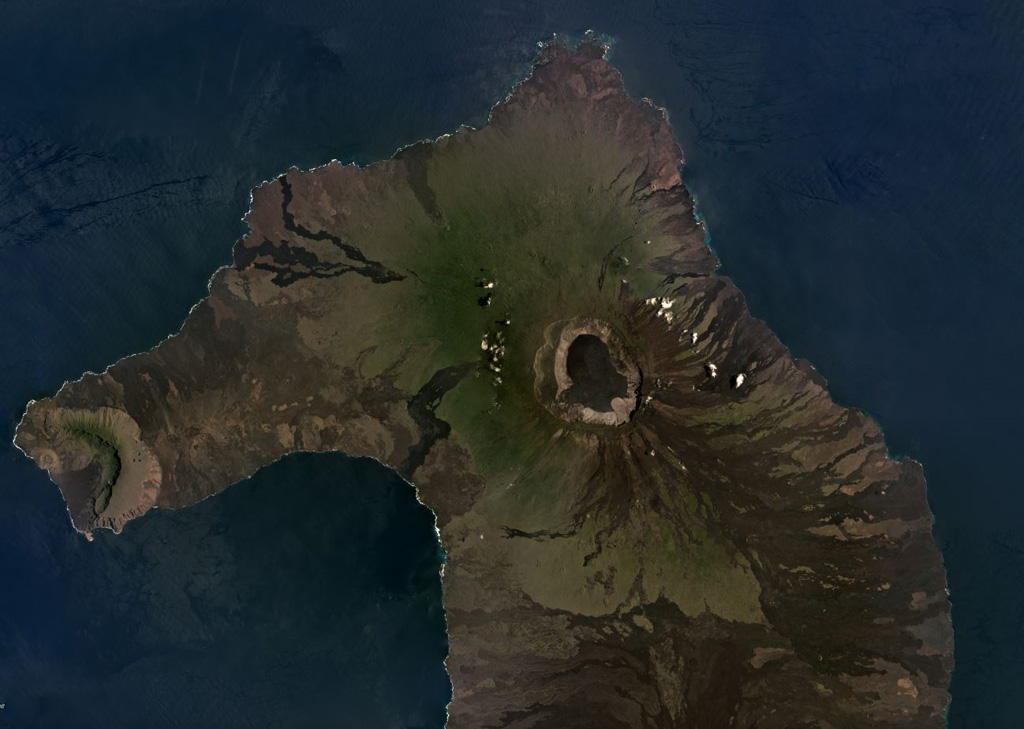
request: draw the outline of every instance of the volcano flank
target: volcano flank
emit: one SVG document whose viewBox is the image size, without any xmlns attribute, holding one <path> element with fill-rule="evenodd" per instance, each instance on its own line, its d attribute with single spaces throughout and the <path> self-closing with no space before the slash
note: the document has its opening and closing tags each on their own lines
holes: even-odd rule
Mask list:
<svg viewBox="0 0 1024 729">
<path fill-rule="evenodd" d="M 292 451 L 336 451 L 378 459 L 408 479 L 434 513 L 448 560 L 442 574 L 454 694 L 448 717 L 452 729 L 488 727 L 943 727 L 953 649 L 945 573 L 934 542 L 922 468 L 916 461 L 890 459 L 879 427 L 862 412 L 834 404 L 814 367 L 792 357 L 763 323 L 751 317 L 739 290 L 720 274 L 681 178 L 682 154 L 662 109 L 630 98 L 602 46 L 544 46 L 529 76 L 492 110 L 487 125 L 405 147 L 392 158 L 363 168 L 334 161 L 310 171 L 291 170 L 254 190 L 245 234 L 179 331 L 156 347 L 65 385 L 54 397 L 29 403 L 15 443 L 59 484 L 77 530 L 119 529 L 152 507 L 184 507 L 219 491 Z"/>
</svg>

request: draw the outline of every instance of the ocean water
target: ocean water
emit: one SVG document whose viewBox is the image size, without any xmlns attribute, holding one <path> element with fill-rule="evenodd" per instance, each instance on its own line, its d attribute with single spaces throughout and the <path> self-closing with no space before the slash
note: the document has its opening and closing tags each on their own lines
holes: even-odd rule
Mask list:
<svg viewBox="0 0 1024 729">
<path fill-rule="evenodd" d="M 632 93 L 666 106 L 687 158 L 686 174 L 725 270 L 785 343 L 825 374 L 836 400 L 864 408 L 881 422 L 893 453 L 924 462 L 954 606 L 956 657 L 950 727 L 1024 727 L 1024 661 L 1024 500 L 1016 460 L 1024 402 L 1016 375 L 1024 354 L 1024 216 L 1018 202 L 1024 176 L 1024 9 L 1012 0 L 867 0 L 857 4 L 815 0 L 552 1 L 423 3 L 103 1 L 82 5 L 10 0 L 0 4 L 0 414 L 6 444 L 27 399 L 52 393 L 63 381 L 155 344 L 178 327 L 239 234 L 250 187 L 294 165 L 308 167 L 334 158 L 368 163 L 409 142 L 485 121 L 487 110 L 527 68 L 540 39 L 593 29 L 615 39 L 612 55 Z M 0 726 L 67 725 L 101 716 L 128 727 L 142 710 L 174 727 L 229 720 L 320 722 L 329 714 L 338 726 L 442 726 L 446 698 L 436 539 L 411 490 L 374 465 L 333 456 L 289 458 L 194 508 L 148 515 L 117 538 L 103 533 L 91 545 L 73 534 L 57 489 L 10 446 L 0 446 L 0 701 Z M 377 550 L 381 535 L 409 535 Z M 216 660 L 198 661 L 199 651 L 214 645 Z"/>
<path fill-rule="evenodd" d="M 60 530 L 63 514 L 33 520 L 34 529 L 14 528 L 20 541 L 6 546 L 0 558 L 6 587 L 0 602 L 0 679 L 6 706 L 0 720 L 11 726 L 85 727 L 308 726 L 441 727 L 451 688 L 443 663 L 447 650 L 438 571 L 443 560 L 430 510 L 416 501 L 413 487 L 376 462 L 332 453 L 291 455 L 216 496 L 181 511 L 158 510 L 128 525 L 120 536 L 98 531 L 92 544 Z M 23 483 L 43 488 L 29 475 Z"/>
</svg>

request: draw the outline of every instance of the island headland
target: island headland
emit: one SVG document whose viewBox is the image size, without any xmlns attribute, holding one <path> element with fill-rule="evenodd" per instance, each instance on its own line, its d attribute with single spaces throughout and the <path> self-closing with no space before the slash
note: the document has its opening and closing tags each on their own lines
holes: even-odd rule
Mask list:
<svg viewBox="0 0 1024 729">
<path fill-rule="evenodd" d="M 792 357 L 763 323 L 751 317 L 738 289 L 720 274 L 681 178 L 682 155 L 663 110 L 629 97 L 601 45 L 543 46 L 530 74 L 493 108 L 486 126 L 411 145 L 367 168 L 333 162 L 309 171 L 291 170 L 254 190 L 245 234 L 179 331 L 153 349 L 67 384 L 52 398 L 30 402 L 15 441 L 59 485 L 77 530 L 119 529 L 151 508 L 184 507 L 219 491 L 291 451 L 337 451 L 378 459 L 408 479 L 434 513 L 448 562 L 442 573 L 453 688 L 449 727 L 746 727 L 750 728 L 943 727 L 952 657 L 949 603 L 920 464 L 890 459 L 879 427 L 864 412 L 836 405 L 813 367 Z"/>
</svg>

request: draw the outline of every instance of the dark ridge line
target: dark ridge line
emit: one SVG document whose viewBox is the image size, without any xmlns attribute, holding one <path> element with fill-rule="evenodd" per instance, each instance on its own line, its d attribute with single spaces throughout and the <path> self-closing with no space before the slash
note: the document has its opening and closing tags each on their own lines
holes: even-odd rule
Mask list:
<svg viewBox="0 0 1024 729">
<path fill-rule="evenodd" d="M 236 255 L 236 265 L 241 266 L 252 265 L 256 268 L 269 271 L 276 274 L 272 281 L 276 285 L 284 287 L 304 278 L 332 278 L 351 272 L 369 277 L 373 280 L 374 271 L 367 267 L 358 267 L 343 263 L 323 263 L 316 254 L 303 248 L 293 246 L 286 240 L 275 243 L 266 238 L 259 246 L 240 249 Z M 254 262 L 259 255 L 270 257 L 274 263 Z M 308 270 L 298 270 L 297 265 Z"/>
<path fill-rule="evenodd" d="M 399 470 L 400 474 L 407 479 L 422 465 L 430 450 L 437 441 L 447 438 L 451 431 L 450 424 L 436 416 L 435 412 L 445 394 L 452 389 L 476 366 L 472 362 L 439 369 L 429 380 L 408 402 L 407 408 L 410 415 L 420 431 L 421 437 L 417 443 L 409 447 L 409 453 Z"/>
<path fill-rule="evenodd" d="M 612 527 L 597 532 L 594 537 L 595 549 L 591 552 L 584 556 L 583 565 L 585 567 L 589 566 L 593 559 L 599 556 L 603 550 L 603 536 L 618 526 Z"/>
<path fill-rule="evenodd" d="M 606 189 L 606 191 L 611 191 L 613 187 L 615 187 L 621 178 L 627 171 L 632 166 L 632 162 L 626 164 L 617 174 L 613 180 L 609 184 Z"/>
<path fill-rule="evenodd" d="M 303 238 L 313 241 L 329 241 L 349 258 L 363 266 L 347 265 L 343 263 L 331 264 L 322 263 L 312 254 L 319 265 L 311 272 L 286 271 L 263 264 L 261 268 L 274 271 L 279 274 L 274 283 L 284 286 L 306 277 L 328 278 L 351 272 L 368 278 L 375 283 L 380 284 L 405 280 L 404 276 L 386 267 L 380 262 L 367 259 L 360 249 L 323 230 L 314 232 L 296 221 L 294 215 L 288 209 L 293 199 L 292 188 L 285 173 L 279 179 L 282 191 L 282 218 L 285 229 Z M 286 283 L 278 283 L 277 278 L 283 279 Z M 276 258 L 274 262 L 287 263 Z M 289 251 L 294 251 L 294 247 L 288 246 Z M 247 262 L 252 261 L 254 254 Z M 240 260 L 241 265 L 247 265 Z"/>
<path fill-rule="evenodd" d="M 623 240 L 616 244 L 607 252 L 603 258 L 600 272 L 597 283 L 598 290 L 602 292 L 606 276 L 608 267 L 615 253 L 620 247 L 624 243 L 629 240 L 629 236 L 626 236 Z"/>
<path fill-rule="evenodd" d="M 534 718 L 543 712 L 548 712 L 555 708 L 553 705 L 537 702 L 534 703 L 522 710 L 510 711 L 503 711 L 499 719 L 501 723 L 498 727 L 508 727 L 522 720 Z"/>
<path fill-rule="evenodd" d="M 578 533 L 580 527 L 574 526 L 569 530 L 562 532 L 553 532 L 549 530 L 541 530 L 533 532 L 528 532 L 506 526 L 501 526 L 504 533 L 504 538 L 510 539 L 515 538 L 523 538 L 540 541 L 567 538 L 574 536 Z"/>
<path fill-rule="evenodd" d="M 662 282 L 662 285 L 671 285 L 680 280 L 699 280 L 708 278 L 714 274 L 687 272 L 685 273 L 672 273 L 667 275 Z"/>
</svg>

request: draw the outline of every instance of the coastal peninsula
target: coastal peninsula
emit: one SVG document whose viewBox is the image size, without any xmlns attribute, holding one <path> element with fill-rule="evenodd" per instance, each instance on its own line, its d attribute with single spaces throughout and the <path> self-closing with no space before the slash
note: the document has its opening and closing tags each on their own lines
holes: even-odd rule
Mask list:
<svg viewBox="0 0 1024 729">
<path fill-rule="evenodd" d="M 450 645 L 451 729 L 490 727 L 943 727 L 952 657 L 949 603 L 920 464 L 890 459 L 878 426 L 863 412 L 835 405 L 813 367 L 792 357 L 764 324 L 751 317 L 737 288 L 721 275 L 680 174 L 683 158 L 662 109 L 630 98 L 600 45 L 544 46 L 529 76 L 492 110 L 487 125 L 412 145 L 367 168 L 333 162 L 309 171 L 291 170 L 254 190 L 245 234 L 179 331 L 156 347 L 65 385 L 53 398 L 29 403 L 15 441 L 60 487 L 77 530 L 119 529 L 151 508 L 187 507 L 292 451 L 336 451 L 378 459 L 410 481 L 433 512 L 448 560 L 442 576 Z"/>
</svg>

